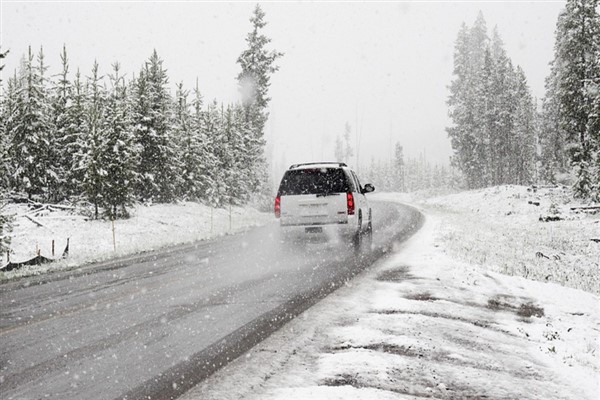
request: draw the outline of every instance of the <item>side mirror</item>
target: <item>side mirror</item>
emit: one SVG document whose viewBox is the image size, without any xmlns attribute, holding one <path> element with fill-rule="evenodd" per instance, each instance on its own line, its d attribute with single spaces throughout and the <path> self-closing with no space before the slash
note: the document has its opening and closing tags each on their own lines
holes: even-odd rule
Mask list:
<svg viewBox="0 0 600 400">
<path fill-rule="evenodd" d="M 369 193 L 375 191 L 375 187 L 371 184 L 365 184 L 362 192 L 365 193 Z"/>
</svg>

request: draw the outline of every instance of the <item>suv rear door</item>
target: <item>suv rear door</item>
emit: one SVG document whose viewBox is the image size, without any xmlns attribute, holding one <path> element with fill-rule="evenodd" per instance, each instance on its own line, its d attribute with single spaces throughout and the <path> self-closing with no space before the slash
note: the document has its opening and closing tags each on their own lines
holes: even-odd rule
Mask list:
<svg viewBox="0 0 600 400">
<path fill-rule="evenodd" d="M 348 180 L 342 168 L 303 168 L 289 170 L 285 173 L 280 185 L 278 194 L 280 198 L 281 216 L 281 225 L 318 225 L 347 223 L 347 201 L 346 194 L 350 189 Z"/>
</svg>

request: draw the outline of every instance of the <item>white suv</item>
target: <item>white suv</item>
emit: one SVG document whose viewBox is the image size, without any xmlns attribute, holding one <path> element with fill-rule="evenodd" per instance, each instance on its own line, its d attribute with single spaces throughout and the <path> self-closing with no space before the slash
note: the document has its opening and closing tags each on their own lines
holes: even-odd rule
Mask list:
<svg viewBox="0 0 600 400">
<path fill-rule="evenodd" d="M 294 164 L 286 171 L 281 181 L 275 202 L 275 216 L 279 219 L 283 238 L 299 237 L 327 236 L 331 238 L 336 236 L 346 240 L 359 249 L 365 235 L 370 241 L 372 232 L 372 212 L 365 194 L 375 190 L 374 185 L 368 184 L 362 187 L 356 175 L 345 163 L 321 162 L 317 163 Z"/>
</svg>

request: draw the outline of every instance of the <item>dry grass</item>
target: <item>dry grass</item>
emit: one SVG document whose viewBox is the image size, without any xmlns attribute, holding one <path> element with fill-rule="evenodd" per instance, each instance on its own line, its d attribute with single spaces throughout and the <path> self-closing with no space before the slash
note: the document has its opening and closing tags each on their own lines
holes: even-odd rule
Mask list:
<svg viewBox="0 0 600 400">
<path fill-rule="evenodd" d="M 489 189 L 466 194 L 467 199 L 454 196 L 450 199 L 446 197 L 431 199 L 422 203 L 426 210 L 439 216 L 443 224 L 439 239 L 452 255 L 470 263 L 483 266 L 504 274 L 515 275 L 546 282 L 553 282 L 573 288 L 582 289 L 595 294 L 600 294 L 600 243 L 592 242 L 591 238 L 600 237 L 600 214 L 577 214 L 571 211 L 565 201 L 564 193 L 554 193 L 550 191 L 527 194 L 522 187 L 509 187 L 505 190 Z M 550 211 L 558 213 L 563 220 L 551 222 L 541 222 L 539 216 Z M 542 206 L 533 206 L 528 203 L 533 199 L 541 202 Z M 558 212 L 556 204 L 561 204 Z"/>
</svg>

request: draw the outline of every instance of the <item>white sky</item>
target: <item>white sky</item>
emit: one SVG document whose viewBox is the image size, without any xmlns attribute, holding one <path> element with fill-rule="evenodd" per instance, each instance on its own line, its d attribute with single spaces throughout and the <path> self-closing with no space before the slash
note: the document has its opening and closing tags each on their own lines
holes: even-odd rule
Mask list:
<svg viewBox="0 0 600 400">
<path fill-rule="evenodd" d="M 345 121 L 361 131 L 360 164 L 366 165 L 373 158 L 389 159 L 393 143 L 400 141 L 409 157 L 425 151 L 428 161 L 446 163 L 451 150 L 444 128 L 448 125 L 446 101 L 452 70 L 454 43 L 462 21 L 472 26 L 479 10 L 483 12 L 490 31 L 497 24 L 510 58 L 524 69 L 535 97 L 542 97 L 552 55 L 556 19 L 565 2 L 379 2 L 373 3 L 315 2 L 305 3 L 261 2 L 268 24 L 265 31 L 272 40 L 271 47 L 286 53 L 279 61 L 280 71 L 273 76 L 271 90 L 271 118 L 267 131 L 269 150 L 276 164 L 333 159 L 335 136 L 343 133 Z M 238 99 L 235 77 L 240 70 L 235 61 L 245 46 L 245 37 L 250 28 L 249 19 L 256 2 L 219 3 L 207 2 L 20 2 L 0 0 L 2 50 L 11 49 L 4 72 L 4 80 L 12 73 L 30 44 L 36 53 L 42 45 L 52 74 L 60 71 L 59 56 L 63 43 L 67 45 L 72 72 L 79 66 L 83 75 L 88 75 L 95 58 L 99 61 L 102 72 L 109 72 L 111 63 L 119 60 L 125 73 L 136 73 L 155 48 L 163 60 L 172 84 L 182 81 L 190 89 L 197 78 L 205 98 L 227 103 Z"/>
</svg>

